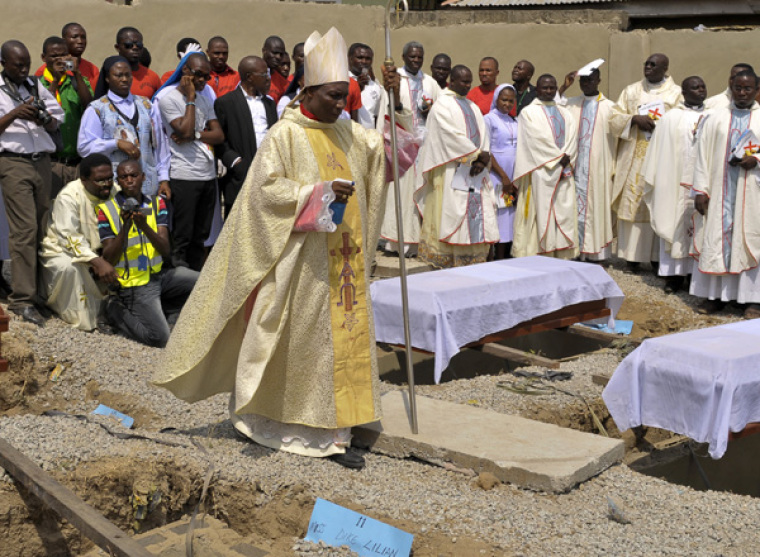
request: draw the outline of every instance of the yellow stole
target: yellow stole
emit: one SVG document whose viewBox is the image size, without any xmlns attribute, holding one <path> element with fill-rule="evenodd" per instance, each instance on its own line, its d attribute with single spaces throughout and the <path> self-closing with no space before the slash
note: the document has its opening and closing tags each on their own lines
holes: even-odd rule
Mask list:
<svg viewBox="0 0 760 557">
<path fill-rule="evenodd" d="M 348 427 L 373 421 L 375 413 L 373 401 L 370 352 L 374 347 L 374 340 L 370 339 L 365 274 L 364 256 L 361 252 L 363 241 L 361 215 L 356 194 L 348 201 L 342 222 L 333 233 L 325 234 L 329 261 L 330 307 L 333 344 L 334 368 L 334 390 L 337 427 Z M 339 178 L 352 181 L 352 174 L 344 151 L 340 148 L 336 132 L 331 129 L 304 128 L 319 166 L 320 176 L 323 182 Z"/>
</svg>

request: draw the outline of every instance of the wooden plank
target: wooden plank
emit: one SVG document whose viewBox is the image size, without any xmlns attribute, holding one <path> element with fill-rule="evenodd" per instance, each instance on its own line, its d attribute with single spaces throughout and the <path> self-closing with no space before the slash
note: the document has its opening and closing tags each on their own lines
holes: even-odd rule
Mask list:
<svg viewBox="0 0 760 557">
<path fill-rule="evenodd" d="M 760 423 L 748 423 L 742 431 L 738 432 L 729 432 L 729 441 L 738 439 L 750 436 L 756 434 L 760 433 Z"/>
<path fill-rule="evenodd" d="M 597 340 L 606 341 L 624 340 L 635 346 L 639 346 L 643 341 L 643 339 L 633 338 L 629 336 L 615 334 L 602 331 L 576 324 L 569 327 L 567 332 L 580 336 Z"/>
<path fill-rule="evenodd" d="M 118 557 L 153 557 L 141 545 L 87 504 L 73 492 L 50 477 L 42 469 L 7 442 L 0 438 L 0 465 L 16 480 L 62 518 L 74 525 L 88 538 L 110 555 Z"/>
<path fill-rule="evenodd" d="M 10 319 L 8 315 L 4 311 L 2 307 L 0 307 L 0 372 L 7 372 L 9 367 L 9 363 L 6 359 L 2 357 L 2 332 L 8 332 Z"/>
<path fill-rule="evenodd" d="M 603 387 L 607 385 L 611 378 L 611 374 L 604 374 L 599 373 L 595 374 L 592 374 L 592 383 L 598 385 L 603 386 Z"/>
<path fill-rule="evenodd" d="M 560 362 L 545 357 L 520 350 L 515 348 L 493 343 L 487 343 L 482 346 L 482 352 L 496 356 L 507 360 L 530 365 L 542 366 L 551 369 L 560 369 Z"/>
</svg>

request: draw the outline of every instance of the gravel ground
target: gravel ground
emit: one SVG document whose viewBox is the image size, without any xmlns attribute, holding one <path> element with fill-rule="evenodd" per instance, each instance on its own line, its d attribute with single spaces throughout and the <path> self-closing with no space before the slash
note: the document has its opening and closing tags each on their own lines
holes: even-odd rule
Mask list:
<svg viewBox="0 0 760 557">
<path fill-rule="evenodd" d="M 220 395 L 191 406 L 148 384 L 158 351 L 121 338 L 73 330 L 54 318 L 41 330 L 12 318 L 11 331 L 31 344 L 40 363 L 50 369 L 56 362 L 66 365 L 60 380 L 35 401 L 39 409 L 56 408 L 71 414 L 87 414 L 110 396 L 121 396 L 128 408 L 117 408 L 137 418 L 143 425 L 130 431 L 153 440 L 119 439 L 109 434 L 99 422 L 116 431 L 126 431 L 107 418 L 80 420 L 70 416 L 8 415 L 0 417 L 0 435 L 46 470 L 67 470 L 82 462 L 109 457 L 136 457 L 183 462 L 201 472 L 213 463 L 223 483 L 257 482 L 266 496 L 290 485 L 303 484 L 311 495 L 329 499 L 350 499 L 371 515 L 404 521 L 417 536 L 433 531 L 450 537 L 453 549 L 459 537 L 489 544 L 491 555 L 757 555 L 757 524 L 760 517 L 760 499 L 726 493 L 697 491 L 634 472 L 624 464 L 614 467 L 563 495 L 541 494 L 503 484 L 487 492 L 475 485 L 471 477 L 411 460 L 400 460 L 367 453 L 367 467 L 361 472 L 350 472 L 329 461 L 299 457 L 262 448 L 238 438 L 227 418 L 227 395 Z M 498 387 L 496 383 L 517 378 L 505 375 L 451 381 L 440 386 L 417 386 L 419 394 L 508 413 L 525 414 L 539 405 L 552 413 L 580 400 L 562 393 L 528 397 Z M 590 381 L 594 372 L 612 373 L 621 358 L 614 350 L 592 354 L 563 364 L 561 370 L 572 372 L 571 380 L 552 384 L 590 399 L 598 398 L 602 389 Z M 656 301 L 695 318 L 687 298 L 661 294 L 657 278 L 623 274 L 616 267 L 609 270 L 629 297 Z M 293 538 L 291 546 L 294 554 L 351 555 L 346 549 L 331 551 Z M 613 498 L 628 524 L 609 519 L 609 498 Z M 715 318 L 717 323 L 738 319 L 730 312 Z M 208 450 L 201 452 L 191 442 L 191 437 L 200 440 Z M 384 383 L 384 390 L 401 388 Z M 158 433 L 168 427 L 176 429 L 170 433 Z M 521 368 L 541 373 L 541 368 Z"/>
</svg>

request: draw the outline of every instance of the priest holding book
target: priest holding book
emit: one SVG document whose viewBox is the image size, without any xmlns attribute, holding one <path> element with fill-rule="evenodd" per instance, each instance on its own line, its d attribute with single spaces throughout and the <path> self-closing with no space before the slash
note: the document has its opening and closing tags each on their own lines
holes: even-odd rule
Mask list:
<svg viewBox="0 0 760 557">
<path fill-rule="evenodd" d="M 748 69 L 736 74 L 731 84 L 732 102 L 729 107 L 716 109 L 706 120 L 699 136 L 693 184 L 696 208 L 700 215 L 696 222 L 692 254 L 699 259 L 691 282 L 690 294 L 705 299 L 699 310 L 703 313 L 712 313 L 720 310 L 726 302 L 735 301 L 745 305 L 745 318 L 760 318 L 760 221 L 757 217 L 760 212 L 760 169 L 758 165 L 760 142 L 760 106 L 755 100 L 759 83 L 758 76 Z"/>
</svg>

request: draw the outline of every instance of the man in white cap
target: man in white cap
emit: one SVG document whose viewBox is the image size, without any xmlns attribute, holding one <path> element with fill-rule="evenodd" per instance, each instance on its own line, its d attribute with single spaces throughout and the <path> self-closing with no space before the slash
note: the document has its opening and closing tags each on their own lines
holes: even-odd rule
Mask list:
<svg viewBox="0 0 760 557">
<path fill-rule="evenodd" d="M 338 120 L 347 99 L 349 80 L 346 44 L 334 27 L 323 36 L 315 31 L 305 43 L 304 96 L 299 110 L 287 111 L 262 143 L 225 226 L 172 335 L 154 381 L 185 400 L 196 401 L 221 392 L 231 392 L 230 407 L 231 420 L 238 431 L 264 446 L 311 457 L 329 457 L 345 467 L 363 468 L 364 457 L 349 451 L 351 427 L 380 419 L 381 406 L 369 286 L 370 270 L 385 206 L 386 182 L 383 136 L 350 120 Z M 398 88 L 398 74 L 383 68 L 386 86 Z"/>
<path fill-rule="evenodd" d="M 599 68 L 605 61 L 600 59 L 577 71 L 579 84 L 583 94 L 567 100 L 566 107 L 578 124 L 578 153 L 574 168 L 574 174 L 578 215 L 578 242 L 581 258 L 586 260 L 601 261 L 611 257 L 611 245 L 613 237 L 611 202 L 615 155 L 617 146 L 617 138 L 608 133 L 610 119 L 614 103 L 599 92 L 601 77 Z M 575 73 L 567 75 L 565 84 L 571 85 L 575 80 Z"/>
</svg>

